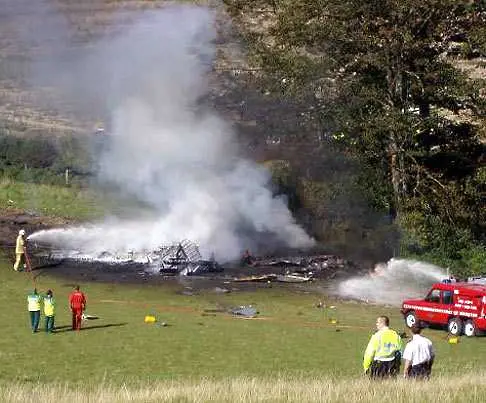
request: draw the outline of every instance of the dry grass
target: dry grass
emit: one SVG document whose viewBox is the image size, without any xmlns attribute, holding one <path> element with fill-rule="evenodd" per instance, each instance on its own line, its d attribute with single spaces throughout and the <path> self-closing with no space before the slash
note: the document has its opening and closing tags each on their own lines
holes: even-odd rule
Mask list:
<svg viewBox="0 0 486 403">
<path fill-rule="evenodd" d="M 92 388 L 72 388 L 68 385 L 20 384 L 0 386 L 0 400 L 12 402 L 40 401 L 99 402 L 137 402 L 180 401 L 203 402 L 211 401 L 234 402 L 311 402 L 315 401 L 324 402 L 381 402 L 385 401 L 402 402 L 483 402 L 486 398 L 486 386 L 484 382 L 485 373 L 471 373 L 452 378 L 448 377 L 434 379 L 428 382 L 410 381 L 399 379 L 395 381 L 373 382 L 365 378 L 333 380 L 329 378 L 321 379 L 271 379 L 241 378 L 219 381 L 203 380 L 198 383 L 177 381 L 171 382 L 159 382 L 147 385 L 114 387 L 104 383 Z"/>
</svg>

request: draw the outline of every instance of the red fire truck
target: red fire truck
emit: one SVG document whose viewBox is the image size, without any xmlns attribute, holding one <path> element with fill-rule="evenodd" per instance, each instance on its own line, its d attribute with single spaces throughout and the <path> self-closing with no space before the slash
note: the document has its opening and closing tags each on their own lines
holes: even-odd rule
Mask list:
<svg viewBox="0 0 486 403">
<path fill-rule="evenodd" d="M 434 284 L 427 295 L 424 299 L 416 299 L 406 300 L 402 303 L 402 307 L 401 311 L 403 315 L 407 326 L 410 327 L 419 322 L 432 325 L 446 326 L 450 334 L 458 336 L 464 333 L 467 336 L 474 336 L 483 333 L 486 329 L 486 285 L 471 282 L 444 282 Z"/>
</svg>

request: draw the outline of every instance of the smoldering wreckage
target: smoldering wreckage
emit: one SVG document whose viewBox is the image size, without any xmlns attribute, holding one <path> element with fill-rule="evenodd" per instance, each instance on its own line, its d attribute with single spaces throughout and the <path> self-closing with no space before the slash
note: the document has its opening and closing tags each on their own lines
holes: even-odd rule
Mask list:
<svg viewBox="0 0 486 403">
<path fill-rule="evenodd" d="M 228 278 L 235 282 L 265 282 L 304 283 L 320 278 L 331 279 L 355 274 L 357 269 L 350 263 L 336 256 L 327 254 L 318 254 L 302 256 L 268 257 L 256 257 L 245 251 L 240 261 L 220 264 L 213 257 L 208 260 L 203 259 L 197 243 L 189 240 L 183 240 L 179 242 L 161 246 L 154 250 L 146 252 L 129 251 L 123 254 L 113 254 L 105 251 L 96 255 L 89 255 L 80 251 L 61 249 L 47 243 L 36 241 L 28 242 L 27 251 L 32 262 L 33 269 L 47 268 L 62 265 L 90 266 L 100 272 L 109 271 L 120 273 L 135 272 L 142 276 L 201 276 L 212 277 L 216 276 Z"/>
</svg>

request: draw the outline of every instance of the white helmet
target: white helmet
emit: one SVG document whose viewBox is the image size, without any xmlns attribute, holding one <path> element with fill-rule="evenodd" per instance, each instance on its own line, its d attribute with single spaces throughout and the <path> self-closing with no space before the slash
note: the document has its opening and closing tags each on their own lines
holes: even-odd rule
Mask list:
<svg viewBox="0 0 486 403">
<path fill-rule="evenodd" d="M 19 235 L 25 236 L 23 235 L 25 235 L 25 231 L 26 230 L 22 229 L 19 231 Z"/>
</svg>

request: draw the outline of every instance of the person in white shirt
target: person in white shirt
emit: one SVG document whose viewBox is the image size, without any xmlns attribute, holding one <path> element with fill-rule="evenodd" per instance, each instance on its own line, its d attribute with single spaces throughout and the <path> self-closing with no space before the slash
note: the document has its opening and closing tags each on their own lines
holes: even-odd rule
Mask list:
<svg viewBox="0 0 486 403">
<path fill-rule="evenodd" d="M 430 377 L 431 371 L 435 356 L 434 348 L 431 341 L 427 338 L 421 335 L 421 325 L 411 327 L 411 331 L 413 335 L 412 339 L 406 346 L 403 354 L 404 364 L 404 378 L 418 378 L 427 379 Z"/>
</svg>

